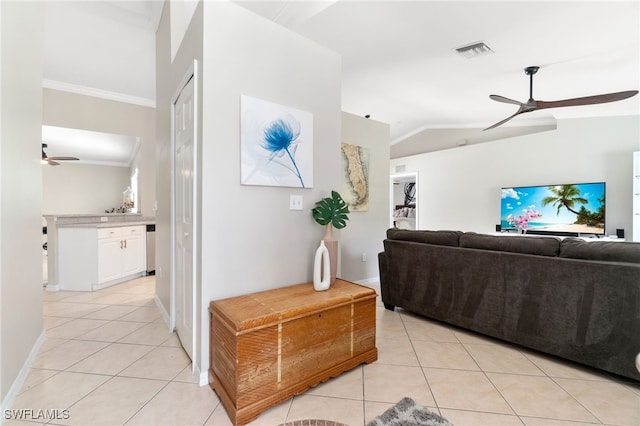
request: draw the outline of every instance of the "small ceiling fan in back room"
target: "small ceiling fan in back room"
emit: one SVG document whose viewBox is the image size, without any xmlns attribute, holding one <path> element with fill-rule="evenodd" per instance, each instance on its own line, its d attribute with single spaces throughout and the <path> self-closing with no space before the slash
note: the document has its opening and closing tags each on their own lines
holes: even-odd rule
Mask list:
<svg viewBox="0 0 640 426">
<path fill-rule="evenodd" d="M 638 90 L 633 90 L 576 98 L 554 101 L 541 101 L 533 99 L 533 77 L 540 68 L 537 66 L 530 66 L 524 69 L 525 74 L 529 76 L 529 100 L 524 103 L 498 95 L 490 95 L 490 99 L 500 102 L 512 104 L 519 106 L 518 110 L 512 115 L 482 130 L 488 130 L 499 126 L 505 123 L 520 114 L 534 111 L 542 109 L 599 104 L 623 100 L 638 94 Z"/>
<path fill-rule="evenodd" d="M 79 160 L 79 158 L 73 157 L 57 156 L 59 157 L 48 157 L 45 151 L 46 147 L 47 149 L 47 144 L 43 142 L 42 147 L 42 162 L 54 166 L 60 165 L 61 164 L 57 161 L 68 161 Z"/>
</svg>

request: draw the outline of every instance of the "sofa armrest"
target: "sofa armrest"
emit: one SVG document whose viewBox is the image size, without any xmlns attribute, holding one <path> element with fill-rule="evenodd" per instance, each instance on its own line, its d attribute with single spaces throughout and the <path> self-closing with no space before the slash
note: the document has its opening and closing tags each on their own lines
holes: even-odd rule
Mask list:
<svg viewBox="0 0 640 426">
<path fill-rule="evenodd" d="M 380 252 L 378 255 L 379 272 L 380 278 L 381 298 L 386 309 L 393 311 L 395 308 L 395 306 L 384 301 L 388 299 L 390 282 L 389 284 L 388 264 L 387 259 L 384 252 Z"/>
</svg>

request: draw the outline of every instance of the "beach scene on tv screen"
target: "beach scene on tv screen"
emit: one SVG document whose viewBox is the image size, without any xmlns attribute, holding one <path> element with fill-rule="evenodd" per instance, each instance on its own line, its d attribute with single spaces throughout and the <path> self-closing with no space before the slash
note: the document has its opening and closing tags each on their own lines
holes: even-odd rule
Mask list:
<svg viewBox="0 0 640 426">
<path fill-rule="evenodd" d="M 501 230 L 515 230 L 521 228 L 528 230 L 542 231 L 553 233 L 604 234 L 605 218 L 605 182 L 565 185 L 537 186 L 502 188 L 501 201 Z"/>
</svg>

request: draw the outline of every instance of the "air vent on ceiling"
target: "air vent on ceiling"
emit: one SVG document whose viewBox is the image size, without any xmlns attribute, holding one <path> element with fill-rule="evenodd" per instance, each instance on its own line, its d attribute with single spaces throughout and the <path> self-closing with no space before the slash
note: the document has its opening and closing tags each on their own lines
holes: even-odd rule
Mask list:
<svg viewBox="0 0 640 426">
<path fill-rule="evenodd" d="M 477 42 L 472 44 L 466 45 L 455 49 L 459 54 L 468 59 L 475 58 L 475 57 L 490 54 L 494 52 L 486 43 L 482 42 Z"/>
</svg>

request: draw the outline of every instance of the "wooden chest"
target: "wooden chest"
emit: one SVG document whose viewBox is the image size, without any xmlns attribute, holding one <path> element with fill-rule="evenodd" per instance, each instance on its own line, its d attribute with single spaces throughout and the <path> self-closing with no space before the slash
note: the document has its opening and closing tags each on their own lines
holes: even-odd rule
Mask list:
<svg viewBox="0 0 640 426">
<path fill-rule="evenodd" d="M 255 419 L 262 411 L 362 363 L 370 363 L 378 359 L 375 344 L 376 316 L 376 292 L 372 289 L 338 279 L 328 291 L 315 292 L 311 283 L 297 285 L 211 302 L 210 358 L 209 383 L 218 395 L 234 425 L 242 425 Z"/>
</svg>

